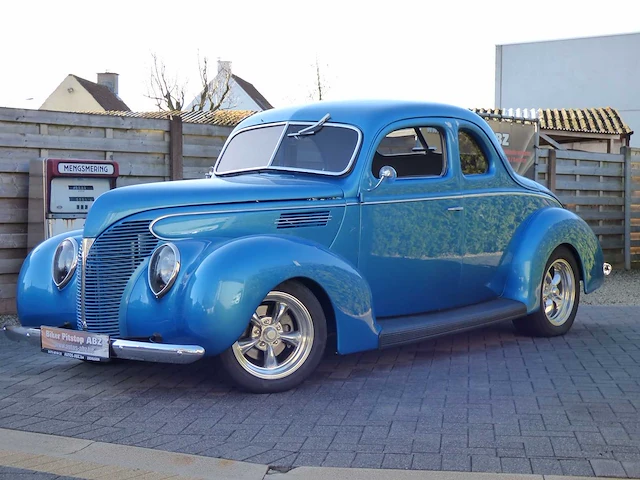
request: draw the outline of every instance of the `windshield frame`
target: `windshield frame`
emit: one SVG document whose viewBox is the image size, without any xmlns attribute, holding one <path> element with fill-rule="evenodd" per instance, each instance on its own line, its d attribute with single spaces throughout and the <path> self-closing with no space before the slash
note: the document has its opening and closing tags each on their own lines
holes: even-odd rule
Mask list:
<svg viewBox="0 0 640 480">
<path fill-rule="evenodd" d="M 332 172 L 291 167 L 276 166 L 272 166 L 272 164 L 285 136 L 289 126 L 309 126 L 317 124 L 317 121 L 280 121 L 270 123 L 250 126 L 239 130 L 233 133 L 227 140 L 214 165 L 213 172 L 214 176 L 223 176 L 236 174 L 246 172 L 251 172 L 268 170 L 288 172 L 297 172 L 336 177 L 344 175 L 350 171 L 360 150 L 362 143 L 363 135 L 360 129 L 353 125 L 331 122 L 327 122 L 322 125 L 322 128 L 329 127 L 334 127 L 351 129 L 357 133 L 357 140 L 351 156 L 345 168 L 339 172 Z M 235 136 L 248 131 L 261 128 L 279 126 L 284 125 L 282 133 L 274 149 L 271 153 L 268 164 L 258 167 L 254 167 L 217 172 L 221 160 L 228 146 Z"/>
</svg>

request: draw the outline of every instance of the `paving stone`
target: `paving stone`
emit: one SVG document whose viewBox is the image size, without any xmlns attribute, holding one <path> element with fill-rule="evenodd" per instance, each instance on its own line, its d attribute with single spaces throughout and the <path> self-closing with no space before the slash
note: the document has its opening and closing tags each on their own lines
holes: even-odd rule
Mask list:
<svg viewBox="0 0 640 480">
<path fill-rule="evenodd" d="M 327 467 L 349 467 L 353 461 L 356 455 L 355 453 L 348 452 L 329 452 L 322 465 L 322 466 Z"/>
<path fill-rule="evenodd" d="M 312 379 L 290 392 L 260 396 L 242 393 L 222 381 L 209 359 L 192 365 L 116 364 L 102 368 L 45 355 L 0 336 L 0 427 L 157 448 L 171 451 L 218 456 L 274 465 L 328 465 L 377 468 L 383 467 L 461 471 L 480 470 L 543 474 L 612 475 L 640 477 L 640 328 L 638 307 L 581 307 L 574 328 L 564 337 L 546 339 L 516 335 L 510 322 L 405 347 L 345 356 L 326 355 Z"/>
<path fill-rule="evenodd" d="M 626 473 L 621 462 L 615 460 L 603 459 L 590 459 L 591 466 L 596 476 L 611 477 L 626 477 Z"/>
<path fill-rule="evenodd" d="M 427 470 L 436 471 L 441 470 L 442 466 L 442 456 L 438 454 L 418 453 L 413 455 L 413 462 L 411 468 L 415 470 Z"/>
<path fill-rule="evenodd" d="M 530 459 L 526 458 L 510 457 L 504 457 L 500 458 L 501 466 L 501 472 L 508 473 L 517 473 L 526 474 L 533 473 Z"/>
<path fill-rule="evenodd" d="M 471 456 L 466 455 L 444 454 L 442 457 L 442 471 L 471 471 Z"/>
<path fill-rule="evenodd" d="M 357 453 L 355 458 L 351 464 L 351 467 L 358 468 L 380 468 L 384 457 L 384 455 L 380 453 Z"/>
<path fill-rule="evenodd" d="M 382 468 L 395 469 L 407 469 L 411 468 L 412 460 L 413 459 L 412 455 L 404 454 L 386 453 L 384 456 L 382 464 Z"/>
<path fill-rule="evenodd" d="M 482 455 L 472 455 L 471 458 L 471 470 L 475 472 L 493 472 L 498 473 L 502 471 L 501 463 L 499 458 L 494 456 Z"/>
<path fill-rule="evenodd" d="M 585 460 L 560 459 L 560 463 L 562 468 L 563 475 L 584 476 L 594 476 L 594 473 L 589 461 Z"/>
</svg>

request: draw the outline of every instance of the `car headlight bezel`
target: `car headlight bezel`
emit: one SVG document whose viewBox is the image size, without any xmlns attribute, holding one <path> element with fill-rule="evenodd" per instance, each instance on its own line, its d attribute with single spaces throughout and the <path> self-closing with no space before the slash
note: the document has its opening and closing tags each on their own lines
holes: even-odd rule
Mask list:
<svg viewBox="0 0 640 480">
<path fill-rule="evenodd" d="M 52 270 L 52 279 L 58 290 L 61 290 L 70 282 L 74 275 L 77 267 L 79 248 L 77 241 L 72 237 L 67 237 L 59 243 L 53 255 Z M 67 268 L 65 270 L 58 270 L 60 256 L 65 252 L 66 245 L 70 245 L 72 254 L 68 259 L 70 263 L 62 265 Z M 64 273 L 64 276 L 61 277 L 60 273 Z"/>
<path fill-rule="evenodd" d="M 149 288 L 157 300 L 165 295 L 171 288 L 175 282 L 180 270 L 180 254 L 178 249 L 175 244 L 168 242 L 160 245 L 155 249 L 151 256 L 148 267 L 148 280 Z M 161 257 L 170 251 L 173 257 L 171 272 L 168 276 L 158 277 L 160 262 L 164 259 Z"/>
</svg>

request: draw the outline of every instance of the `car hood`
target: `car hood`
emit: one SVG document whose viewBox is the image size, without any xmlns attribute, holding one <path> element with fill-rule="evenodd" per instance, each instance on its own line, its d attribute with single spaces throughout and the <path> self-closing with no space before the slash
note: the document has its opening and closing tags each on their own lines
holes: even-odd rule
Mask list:
<svg viewBox="0 0 640 480">
<path fill-rule="evenodd" d="M 92 206 L 85 222 L 84 237 L 96 237 L 110 225 L 128 216 L 145 211 L 180 206 L 210 205 L 307 199 L 312 198 L 344 198 L 344 192 L 335 181 L 319 179 L 304 179 L 283 175 L 261 175 L 256 174 L 227 177 L 215 177 L 208 179 L 178 181 L 144 184 L 118 188 L 101 195 Z"/>
</svg>

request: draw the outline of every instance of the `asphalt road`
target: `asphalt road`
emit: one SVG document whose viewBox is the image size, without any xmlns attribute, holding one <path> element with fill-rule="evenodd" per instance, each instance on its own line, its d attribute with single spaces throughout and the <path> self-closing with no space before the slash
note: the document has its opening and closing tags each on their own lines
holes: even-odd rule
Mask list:
<svg viewBox="0 0 640 480">
<path fill-rule="evenodd" d="M 640 307 L 581 306 L 574 328 L 564 338 L 536 339 L 517 335 L 509 323 L 400 348 L 345 356 L 327 355 L 316 374 L 299 389 L 279 394 L 253 395 L 235 391 L 219 376 L 215 361 L 206 360 L 184 367 L 129 362 L 99 366 L 39 353 L 36 349 L 0 338 L 0 427 L 266 464 L 285 469 L 292 466 L 328 466 L 640 477 L 640 349 Z"/>
</svg>

